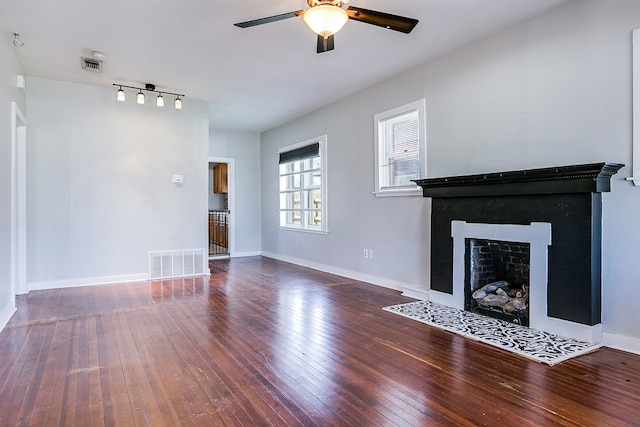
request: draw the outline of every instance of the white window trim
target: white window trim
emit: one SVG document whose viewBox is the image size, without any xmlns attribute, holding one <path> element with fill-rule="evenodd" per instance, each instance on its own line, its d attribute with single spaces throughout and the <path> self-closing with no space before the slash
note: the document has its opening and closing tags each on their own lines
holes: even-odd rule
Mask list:
<svg viewBox="0 0 640 427">
<path fill-rule="evenodd" d="M 410 187 L 389 187 L 381 188 L 380 165 L 382 153 L 380 149 L 381 127 L 380 122 L 401 115 L 416 111 L 418 112 L 419 128 L 419 146 L 420 178 L 426 178 L 426 107 L 425 98 L 418 100 L 390 110 L 374 115 L 374 136 L 375 166 L 374 171 L 375 175 L 374 180 L 375 186 L 373 194 L 377 197 L 402 196 L 422 196 L 423 193 L 421 188 L 414 184 Z"/>
<path fill-rule="evenodd" d="M 319 143 L 319 147 L 321 167 L 322 179 L 320 188 L 322 196 L 321 215 L 322 218 L 321 229 L 319 230 L 279 225 L 280 230 L 300 232 L 315 234 L 328 234 L 328 219 L 327 214 L 328 210 L 327 183 L 327 136 L 326 134 L 284 147 L 278 148 L 278 154 L 296 149 L 316 143 Z M 280 220 L 280 206 L 278 202 L 278 223 Z M 278 197 L 280 194 L 280 188 L 278 183 Z M 278 180 L 281 174 L 278 171 Z"/>
<path fill-rule="evenodd" d="M 633 182 L 634 186 L 640 186 L 640 29 L 637 29 L 632 32 L 632 55 L 633 59 L 632 66 L 632 128 L 632 176 L 625 179 Z"/>
</svg>

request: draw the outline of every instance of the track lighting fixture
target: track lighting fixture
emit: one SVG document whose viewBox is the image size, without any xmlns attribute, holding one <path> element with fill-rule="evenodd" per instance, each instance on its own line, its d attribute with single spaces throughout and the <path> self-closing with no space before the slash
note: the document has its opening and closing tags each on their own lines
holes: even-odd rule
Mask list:
<svg viewBox="0 0 640 427">
<path fill-rule="evenodd" d="M 123 88 L 133 89 L 139 91 L 136 95 L 136 102 L 139 104 L 145 104 L 145 96 L 144 91 L 153 92 L 157 92 L 156 103 L 156 107 L 164 107 L 164 99 L 163 94 L 176 96 L 174 103 L 174 109 L 182 109 L 182 98 L 186 95 L 162 91 L 156 91 L 155 85 L 148 83 L 146 83 L 144 88 L 137 87 L 113 83 L 113 85 L 118 87 L 116 94 L 117 101 L 124 102 L 126 97 Z"/>
</svg>

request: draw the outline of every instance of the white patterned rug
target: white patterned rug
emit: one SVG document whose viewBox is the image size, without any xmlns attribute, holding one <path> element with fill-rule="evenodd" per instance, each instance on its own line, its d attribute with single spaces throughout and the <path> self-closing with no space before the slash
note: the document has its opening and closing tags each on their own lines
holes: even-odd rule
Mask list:
<svg viewBox="0 0 640 427">
<path fill-rule="evenodd" d="M 384 310 L 476 340 L 521 355 L 539 362 L 554 365 L 571 358 L 597 350 L 601 345 L 584 342 L 548 333 L 490 317 L 466 311 L 460 310 L 428 301 L 418 301 L 409 303 L 385 307 Z"/>
</svg>

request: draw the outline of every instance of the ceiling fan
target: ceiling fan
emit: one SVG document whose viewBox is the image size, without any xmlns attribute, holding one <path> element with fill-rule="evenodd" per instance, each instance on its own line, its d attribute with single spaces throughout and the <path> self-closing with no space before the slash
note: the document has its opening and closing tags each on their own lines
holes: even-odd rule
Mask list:
<svg viewBox="0 0 640 427">
<path fill-rule="evenodd" d="M 415 19 L 351 6 L 343 7 L 351 0 L 307 0 L 310 9 L 296 11 L 233 24 L 241 28 L 246 28 L 278 21 L 294 17 L 302 16 L 309 28 L 317 34 L 317 53 L 323 53 L 334 49 L 334 34 L 341 29 L 346 22 L 350 19 L 409 34 L 419 21 Z"/>
</svg>

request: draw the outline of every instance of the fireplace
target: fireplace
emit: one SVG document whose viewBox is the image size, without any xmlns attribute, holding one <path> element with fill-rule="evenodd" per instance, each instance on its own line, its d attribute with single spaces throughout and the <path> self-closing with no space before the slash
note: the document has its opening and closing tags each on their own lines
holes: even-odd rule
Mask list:
<svg viewBox="0 0 640 427">
<path fill-rule="evenodd" d="M 531 327 L 591 342 L 599 342 L 601 335 L 601 285 L 600 281 L 602 192 L 610 191 L 610 178 L 624 165 L 612 163 L 598 163 L 526 170 L 415 180 L 423 189 L 423 196 L 432 198 L 431 233 L 431 269 L 429 299 L 464 310 L 468 303 L 465 298 L 465 287 L 470 280 L 470 273 L 464 269 L 469 263 L 466 252 L 470 240 L 482 240 L 524 243 L 529 246 L 529 303 L 528 322 Z"/>
<path fill-rule="evenodd" d="M 470 311 L 505 320 L 525 326 L 529 326 L 529 295 L 530 243 L 520 242 L 471 238 L 467 238 L 465 246 L 465 268 L 464 309 Z"/>
</svg>

